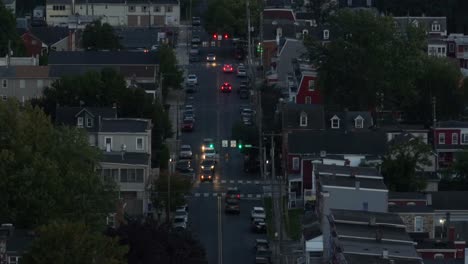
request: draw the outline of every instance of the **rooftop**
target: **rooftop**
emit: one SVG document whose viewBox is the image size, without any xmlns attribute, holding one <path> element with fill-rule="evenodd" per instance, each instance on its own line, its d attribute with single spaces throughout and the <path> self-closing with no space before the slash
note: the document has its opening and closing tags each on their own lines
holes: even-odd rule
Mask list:
<svg viewBox="0 0 468 264">
<path fill-rule="evenodd" d="M 402 206 L 398 205 L 392 205 L 388 207 L 389 212 L 396 213 L 430 213 L 434 212 L 434 209 L 432 207 L 425 205 L 406 205 Z"/>
<path fill-rule="evenodd" d="M 343 253 L 350 253 L 366 255 L 370 256 L 381 257 L 384 250 L 388 251 L 388 258 L 394 258 L 399 260 L 395 263 L 401 264 L 400 259 L 407 259 L 420 260 L 420 258 L 414 247 L 412 243 L 392 242 L 384 241 L 368 240 L 358 239 L 344 238 L 340 238 L 339 241 L 340 246 L 342 249 Z M 359 262 L 362 263 L 369 263 L 367 262 Z"/>
<path fill-rule="evenodd" d="M 436 127 L 439 128 L 468 128 L 468 122 L 462 121 L 451 120 L 449 121 L 442 121 L 437 123 Z"/>
<path fill-rule="evenodd" d="M 407 234 L 404 227 L 394 227 L 361 225 L 351 224 L 337 223 L 334 225 L 334 229 L 338 237 L 357 238 L 369 240 L 375 240 L 378 233 L 381 237 L 382 241 L 400 241 L 410 243 L 412 243 L 412 239 Z"/>
<path fill-rule="evenodd" d="M 432 207 L 436 210 L 468 210 L 468 191 L 440 191 L 438 192 L 431 192 L 432 200 Z"/>
<path fill-rule="evenodd" d="M 104 118 L 115 118 L 117 115 L 116 109 L 109 107 L 62 107 L 58 106 L 56 110 L 55 124 L 59 125 L 76 126 L 77 124 L 77 115 L 83 111 L 87 112 L 93 116 L 99 119 L 99 117 Z M 93 128 L 89 128 L 88 130 L 95 131 L 99 130 L 96 124 Z M 97 124 L 99 122 L 94 122 Z"/>
<path fill-rule="evenodd" d="M 31 27 L 30 30 L 31 33 L 45 44 L 48 45 L 52 45 L 69 36 L 70 32 L 69 28 L 63 27 Z"/>
<path fill-rule="evenodd" d="M 382 175 L 380 174 L 376 168 L 370 167 L 358 167 L 344 166 L 334 165 L 320 164 L 316 164 L 315 167 L 316 172 L 319 174 L 340 175 L 344 175 L 348 176 L 353 175 L 357 178 L 361 178 L 370 177 L 383 179 Z"/>
<path fill-rule="evenodd" d="M 342 130 L 353 131 L 357 131 L 372 128 L 374 125 L 373 119 L 371 113 L 366 111 L 345 111 L 341 112 L 327 112 L 326 117 L 326 125 L 328 128 L 332 128 L 332 123 L 331 119 L 335 117 L 339 118 L 339 127 L 338 129 Z M 356 126 L 357 124 L 356 120 L 360 119 L 362 120 L 362 128 Z"/>
<path fill-rule="evenodd" d="M 349 253 L 345 253 L 344 256 L 345 259 L 347 264 L 360 264 L 364 263 L 369 264 L 422 264 L 421 260 L 415 259 L 403 259 L 399 258 L 391 259 L 393 258 L 385 259 L 380 256 L 370 255 L 361 255 Z M 427 263 L 425 259 L 424 261 L 425 264 Z"/>
<path fill-rule="evenodd" d="M 148 165 L 150 162 L 150 155 L 146 153 L 141 153 L 125 152 L 122 156 L 122 152 L 118 151 L 119 152 L 103 152 L 101 162 L 108 163 L 126 164 L 137 165 Z"/>
<path fill-rule="evenodd" d="M 154 78 L 156 66 L 140 65 L 132 65 L 128 66 L 126 65 L 122 66 L 116 65 L 50 65 L 50 77 L 58 77 L 69 76 L 82 75 L 90 71 L 95 71 L 99 72 L 106 68 L 110 68 L 115 70 L 123 75 L 127 78 L 137 77 L 138 78 Z"/>
<path fill-rule="evenodd" d="M 343 176 L 321 175 L 319 179 L 322 187 L 346 187 L 353 188 L 357 190 L 362 189 L 371 190 L 369 189 L 376 190 L 388 190 L 384 183 L 382 179 L 355 178 Z"/>
<path fill-rule="evenodd" d="M 155 55 L 151 53 L 122 51 L 63 51 L 59 52 L 52 52 L 49 56 L 48 61 L 49 65 L 156 65 L 158 62 Z"/>
<path fill-rule="evenodd" d="M 418 192 L 389 192 L 389 198 L 388 196 L 389 201 L 394 200 L 419 200 L 426 201 L 426 196 L 424 193 Z"/>
<path fill-rule="evenodd" d="M 148 119 L 126 118 L 103 118 L 101 124 L 100 132 L 109 132 L 116 133 L 120 132 L 135 133 L 143 133 L 150 129 L 151 129 L 151 121 Z"/>
<path fill-rule="evenodd" d="M 283 117 L 282 119 L 283 125 L 283 129 L 289 130 L 294 129 L 302 130 L 319 129 L 324 129 L 325 127 L 323 118 L 324 116 L 324 108 L 322 105 L 304 104 L 288 103 L 282 104 L 282 113 Z M 300 126 L 300 118 L 303 113 L 307 115 L 307 126 Z"/>
<path fill-rule="evenodd" d="M 356 224 L 368 225 L 371 221 L 371 220 L 375 219 L 375 224 L 383 226 L 384 225 L 393 226 L 406 227 L 405 226 L 399 215 L 392 213 L 373 212 L 367 211 L 362 211 L 342 209 L 330 209 L 330 219 L 336 223 L 340 222 L 341 223 L 352 222 Z"/>
</svg>

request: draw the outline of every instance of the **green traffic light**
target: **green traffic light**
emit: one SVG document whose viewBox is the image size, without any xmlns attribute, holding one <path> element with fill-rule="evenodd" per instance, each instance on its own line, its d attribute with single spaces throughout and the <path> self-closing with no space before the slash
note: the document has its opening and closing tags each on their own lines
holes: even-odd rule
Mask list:
<svg viewBox="0 0 468 264">
<path fill-rule="evenodd" d="M 243 147 L 242 143 L 241 145 L 240 143 L 238 146 L 239 149 L 242 149 Z"/>
<path fill-rule="evenodd" d="M 210 144 L 209 147 L 212 148 L 215 146 L 212 144 Z"/>
</svg>

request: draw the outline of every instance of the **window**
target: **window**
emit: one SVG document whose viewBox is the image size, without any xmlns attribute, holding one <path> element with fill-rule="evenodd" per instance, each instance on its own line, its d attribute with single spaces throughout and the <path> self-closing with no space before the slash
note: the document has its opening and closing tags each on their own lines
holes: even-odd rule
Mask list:
<svg viewBox="0 0 468 264">
<path fill-rule="evenodd" d="M 2 81 L 2 88 L 7 88 L 8 86 L 8 80 L 4 79 Z"/>
<path fill-rule="evenodd" d="M 423 221 L 424 219 L 420 216 L 415 216 L 414 219 L 414 232 L 423 232 Z"/>
<path fill-rule="evenodd" d="M 88 128 L 93 127 L 93 119 L 91 118 L 86 118 L 86 125 Z"/>
<path fill-rule="evenodd" d="M 21 89 L 25 88 L 25 80 L 19 80 L 19 85 Z"/>
<path fill-rule="evenodd" d="M 109 183 L 114 182 L 118 179 L 119 174 L 119 170 L 117 169 L 102 169 L 102 176 L 104 181 Z"/>
<path fill-rule="evenodd" d="M 299 157 L 293 157 L 292 160 L 293 165 L 292 163 L 292 169 L 295 170 L 299 170 Z"/>
<path fill-rule="evenodd" d="M 432 24 L 431 29 L 432 31 L 436 32 L 440 31 L 441 28 L 439 23 L 436 21 Z"/>
<path fill-rule="evenodd" d="M 112 137 L 105 137 L 105 145 L 106 151 L 111 151 L 112 147 Z"/>
<path fill-rule="evenodd" d="M 360 116 L 359 116 L 355 118 L 355 128 L 363 128 L 364 126 L 364 119 Z"/>
<path fill-rule="evenodd" d="M 315 80 L 309 80 L 308 85 L 308 90 L 311 91 L 315 91 Z"/>
<path fill-rule="evenodd" d="M 147 12 L 148 11 L 148 7 L 146 6 L 142 6 L 141 9 L 142 12 Z"/>
<path fill-rule="evenodd" d="M 140 138 L 136 138 L 136 149 L 139 150 L 143 150 L 143 138 L 139 137 Z"/>
<path fill-rule="evenodd" d="M 444 255 L 441 253 L 438 253 L 434 254 L 434 259 L 444 259 Z"/>
<path fill-rule="evenodd" d="M 129 12 L 135 12 L 136 9 L 135 6 L 129 6 Z"/>
<path fill-rule="evenodd" d="M 8 263 L 11 264 L 18 264 L 20 260 L 20 257 L 16 256 L 9 256 L 8 259 L 9 260 Z"/>
<path fill-rule="evenodd" d="M 5 95 L 0 95 L 0 98 L 4 101 L 8 100 L 7 99 L 7 96 Z"/>
<path fill-rule="evenodd" d="M 155 6 L 154 8 L 154 12 L 160 12 L 161 10 L 162 9 L 158 6 Z"/>
<path fill-rule="evenodd" d="M 306 96 L 305 99 L 305 104 L 311 104 L 311 96 Z"/>
<path fill-rule="evenodd" d="M 42 80 L 37 80 L 37 88 L 42 89 L 44 86 L 44 81 Z"/>
<path fill-rule="evenodd" d="M 331 128 L 336 129 L 340 127 L 340 119 L 335 115 L 336 116 L 332 117 L 331 122 Z"/>
<path fill-rule="evenodd" d="M 173 11 L 173 10 L 172 6 L 167 6 L 166 9 L 168 13 L 169 11 L 169 13 Z"/>
<path fill-rule="evenodd" d="M 329 38 L 329 30 L 323 30 L 323 38 L 324 40 L 328 40 Z"/>
<path fill-rule="evenodd" d="M 453 43 L 449 43 L 448 48 L 449 52 L 453 53 L 454 51 L 455 53 L 455 44 Z"/>
<path fill-rule="evenodd" d="M 115 218 L 116 214 L 114 213 L 109 214 L 106 218 L 106 221 L 107 225 L 111 227 L 115 227 Z"/>
<path fill-rule="evenodd" d="M 439 133 L 438 142 L 440 144 L 445 144 L 445 133 Z"/>
<path fill-rule="evenodd" d="M 457 145 L 458 143 L 458 134 L 456 133 L 452 133 L 452 144 Z"/>
<path fill-rule="evenodd" d="M 136 182 L 141 183 L 143 182 L 144 174 L 144 169 L 121 169 L 120 172 L 120 181 L 123 182 Z"/>
<path fill-rule="evenodd" d="M 83 117 L 78 117 L 77 120 L 77 126 L 79 127 L 83 127 Z"/>
<path fill-rule="evenodd" d="M 462 138 L 461 143 L 464 144 L 468 144 L 468 134 L 462 134 Z"/>
<path fill-rule="evenodd" d="M 302 114 L 301 112 L 300 119 L 300 126 L 302 127 L 306 127 L 307 125 L 307 114 L 303 112 Z"/>
</svg>

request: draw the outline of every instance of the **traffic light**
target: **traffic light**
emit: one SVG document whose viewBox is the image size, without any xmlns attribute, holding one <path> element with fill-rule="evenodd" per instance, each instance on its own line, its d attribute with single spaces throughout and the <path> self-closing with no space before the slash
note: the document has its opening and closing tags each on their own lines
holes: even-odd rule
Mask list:
<svg viewBox="0 0 468 264">
<path fill-rule="evenodd" d="M 217 33 L 214 33 L 213 35 L 213 39 L 217 40 L 218 38 L 218 37 Z"/>
<path fill-rule="evenodd" d="M 240 151 L 243 147 L 242 141 L 238 141 L 238 145 L 237 146 Z"/>
<path fill-rule="evenodd" d="M 210 148 L 214 148 L 214 144 L 210 144 L 209 146 Z"/>
<path fill-rule="evenodd" d="M 227 33 L 225 33 L 224 36 L 225 41 L 227 38 L 228 40 L 228 36 L 229 37 Z"/>
<path fill-rule="evenodd" d="M 259 42 L 258 41 L 256 48 L 257 53 L 263 53 L 263 47 L 261 43 Z"/>
</svg>

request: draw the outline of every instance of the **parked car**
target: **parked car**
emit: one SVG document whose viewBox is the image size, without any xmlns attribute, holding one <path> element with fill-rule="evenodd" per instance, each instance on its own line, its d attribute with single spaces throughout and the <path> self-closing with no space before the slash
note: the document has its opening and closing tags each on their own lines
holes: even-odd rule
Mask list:
<svg viewBox="0 0 468 264">
<path fill-rule="evenodd" d="M 189 211 L 188 204 L 184 204 L 182 205 L 178 206 L 177 205 L 176 210 L 185 210 L 187 213 Z"/>
<path fill-rule="evenodd" d="M 199 26 L 201 25 L 201 21 L 200 17 L 192 17 L 192 26 Z"/>
<path fill-rule="evenodd" d="M 239 95 L 240 99 L 248 99 L 250 95 L 250 92 L 249 91 L 245 89 L 241 89 L 239 92 Z"/>
<path fill-rule="evenodd" d="M 266 214 L 264 208 L 262 207 L 253 207 L 253 209 L 251 211 L 251 220 L 256 219 L 264 219 L 266 218 Z"/>
<path fill-rule="evenodd" d="M 187 221 L 188 223 L 188 214 L 186 210 L 184 209 L 176 209 L 175 214 L 176 219 L 178 217 L 184 218 L 186 223 Z"/>
<path fill-rule="evenodd" d="M 198 79 L 196 75 L 194 74 L 189 74 L 187 77 L 187 84 L 192 84 L 197 85 L 198 83 Z"/>
<path fill-rule="evenodd" d="M 267 230 L 266 227 L 265 219 L 257 218 L 256 218 L 252 220 L 252 224 L 251 227 L 253 232 L 258 233 L 266 233 Z"/>
<path fill-rule="evenodd" d="M 201 42 L 201 38 L 197 35 L 193 35 L 192 37 L 192 41 L 190 42 L 195 43 L 200 43 Z"/>
<path fill-rule="evenodd" d="M 179 154 L 179 158 L 184 159 L 191 159 L 192 157 L 192 150 L 190 145 L 181 145 Z"/>
<path fill-rule="evenodd" d="M 191 160 L 178 160 L 176 164 L 176 171 L 177 171 L 183 174 L 192 173 L 194 172 L 194 169 L 191 164 Z"/>
<path fill-rule="evenodd" d="M 195 112 L 192 110 L 185 110 L 184 113 L 184 119 L 191 119 L 195 120 Z"/>
<path fill-rule="evenodd" d="M 255 257 L 255 263 L 260 264 L 260 263 L 265 264 L 271 263 L 271 256 L 272 254 L 269 245 L 268 241 L 265 239 L 256 239 L 256 243 L 255 248 L 256 252 Z"/>
<path fill-rule="evenodd" d="M 237 72 L 237 76 L 240 77 L 246 77 L 247 75 L 246 69 L 245 67 L 241 65 L 241 66 L 238 67 Z"/>
<path fill-rule="evenodd" d="M 184 119 L 182 125 L 182 131 L 191 132 L 194 130 L 194 126 L 195 124 L 194 119 L 186 118 L 188 119 Z"/>
<path fill-rule="evenodd" d="M 186 84 L 185 88 L 185 92 L 188 93 L 193 93 L 197 92 L 198 88 L 197 85 L 196 85 L 192 83 L 193 84 Z"/>
<path fill-rule="evenodd" d="M 172 228 L 173 227 L 175 229 L 184 229 L 184 231 L 187 227 L 187 222 L 185 221 L 185 217 L 182 217 L 178 216 L 180 217 L 175 217 L 173 220 Z"/>
<path fill-rule="evenodd" d="M 189 57 L 189 62 L 197 62 L 201 61 L 201 57 L 198 55 L 194 54 L 190 54 Z"/>
</svg>

